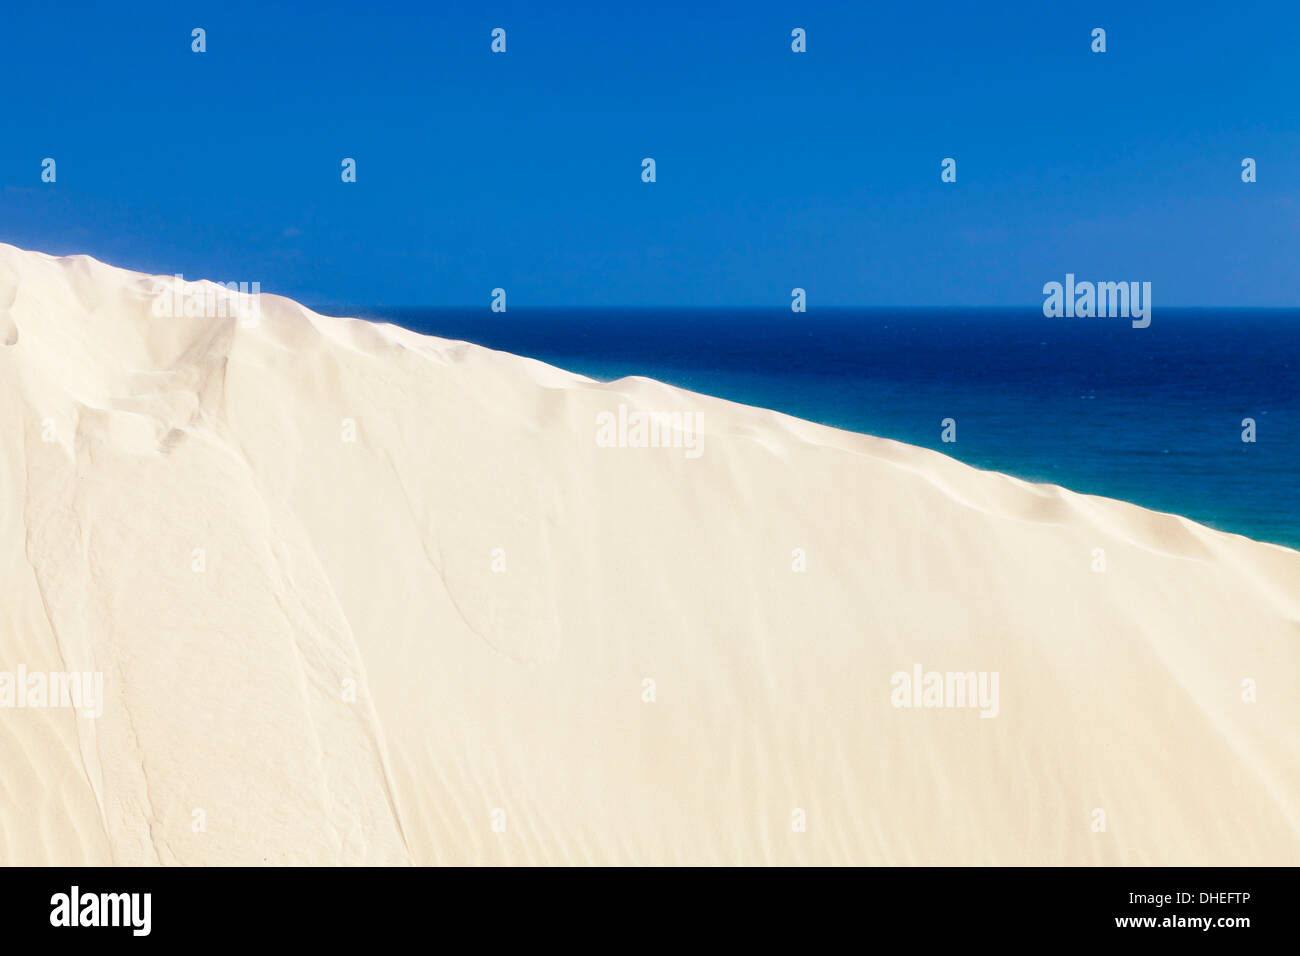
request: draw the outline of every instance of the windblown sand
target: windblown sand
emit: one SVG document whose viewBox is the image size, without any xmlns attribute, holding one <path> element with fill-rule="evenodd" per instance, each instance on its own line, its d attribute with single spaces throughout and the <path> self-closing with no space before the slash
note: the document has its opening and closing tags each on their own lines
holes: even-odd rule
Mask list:
<svg viewBox="0 0 1300 956">
<path fill-rule="evenodd" d="M 102 715 L 49 706 L 0 709 L 0 862 L 8 864 L 1298 864 L 1300 853 L 1300 553 L 1209 530 L 1181 518 L 971 468 L 935 452 L 815 425 L 637 378 L 603 384 L 519 357 L 361 321 L 320 316 L 287 299 L 263 295 L 259 321 L 158 315 L 158 291 L 177 282 L 0 245 L 0 671 L 102 673 Z M 601 447 L 596 420 L 620 407 L 702 416 L 698 458 L 681 448 Z M 999 675 L 996 717 L 969 706 L 898 708 L 892 676 L 924 670 Z"/>
</svg>

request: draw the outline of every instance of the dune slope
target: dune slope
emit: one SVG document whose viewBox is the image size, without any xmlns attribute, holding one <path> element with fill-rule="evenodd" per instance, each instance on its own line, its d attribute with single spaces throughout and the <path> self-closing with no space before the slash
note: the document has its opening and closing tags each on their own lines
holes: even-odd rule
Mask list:
<svg viewBox="0 0 1300 956">
<path fill-rule="evenodd" d="M 0 862 L 7 864 L 515 863 L 1300 864 L 1300 553 L 1212 531 L 1178 517 L 973 469 L 932 451 L 835 430 L 636 378 L 601 384 L 530 360 L 356 320 L 321 317 L 286 299 L 263 295 L 257 320 L 160 314 L 159 298 L 212 287 L 138 275 L 84 257 L 56 258 L 0 246 L 0 671 L 101 673 L 100 715 L 51 705 L 0 708 Z M 895 674 L 922 671 L 997 674 L 996 706 L 903 707 Z M 679 413 L 701 432 L 691 447 L 637 447 L 636 412 Z"/>
</svg>

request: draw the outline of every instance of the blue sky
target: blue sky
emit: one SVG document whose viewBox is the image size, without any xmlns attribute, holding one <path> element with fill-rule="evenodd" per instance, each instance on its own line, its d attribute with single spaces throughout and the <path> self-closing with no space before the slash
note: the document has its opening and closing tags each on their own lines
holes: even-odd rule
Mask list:
<svg viewBox="0 0 1300 956">
<path fill-rule="evenodd" d="M 1300 4 L 1278 1 L 1238 6 L 1204 3 L 807 3 L 751 2 L 380 4 L 187 3 L 67 5 L 8 4 L 0 34 L 0 81 L 7 92 L 0 129 L 0 240 L 59 254 L 83 252 L 139 270 L 247 282 L 315 304 L 487 305 L 492 287 L 506 287 L 510 305 L 785 305 L 795 285 L 808 289 L 809 305 L 1040 305 L 1042 284 L 1072 271 L 1081 278 L 1150 281 L 1158 305 L 1300 305 Z M 507 29 L 507 54 L 489 52 L 492 28 Z M 940 160 L 957 159 L 957 183 L 940 183 Z M 208 52 L 191 53 L 191 28 L 206 28 Z M 1241 183 L 1240 161 L 1257 159 L 1258 183 Z M 807 30 L 808 53 L 790 52 L 792 28 Z M 1092 28 L 1107 29 L 1107 53 L 1090 52 Z M 341 182 L 342 158 L 358 160 L 358 182 Z M 641 183 L 641 159 L 656 159 L 658 182 Z M 42 158 L 56 158 L 57 182 L 41 183 Z"/>
</svg>

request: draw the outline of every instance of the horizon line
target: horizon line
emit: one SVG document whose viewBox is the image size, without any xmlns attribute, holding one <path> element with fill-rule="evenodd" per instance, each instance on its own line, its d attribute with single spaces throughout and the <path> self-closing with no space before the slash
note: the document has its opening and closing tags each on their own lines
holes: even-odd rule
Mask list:
<svg viewBox="0 0 1300 956">
<path fill-rule="evenodd" d="M 511 305 L 502 314 L 511 311 L 566 310 L 594 311 L 598 310 L 691 311 L 712 311 L 745 310 L 787 312 L 791 311 L 788 305 L 737 304 L 733 305 L 633 305 L 619 304 L 577 305 L 561 304 L 555 305 L 541 304 Z M 828 305 L 812 307 L 803 312 L 791 312 L 795 316 L 815 312 L 861 310 L 955 311 L 1014 310 L 1042 311 L 1042 302 L 1032 304 L 946 305 L 908 304 L 904 305 L 882 304 Z M 316 304 L 307 299 L 293 299 L 315 311 L 359 308 L 374 309 L 471 310 L 493 311 L 490 303 L 456 304 L 419 303 L 415 304 L 335 303 Z M 1197 305 L 1170 304 L 1161 306 L 1161 310 L 1216 311 L 1300 311 L 1300 305 Z M 290 298 L 280 293 L 268 293 Z"/>
</svg>

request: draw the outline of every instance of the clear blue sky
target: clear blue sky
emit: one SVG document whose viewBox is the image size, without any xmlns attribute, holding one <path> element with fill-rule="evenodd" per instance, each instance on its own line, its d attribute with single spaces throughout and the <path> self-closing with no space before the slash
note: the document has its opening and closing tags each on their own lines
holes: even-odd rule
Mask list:
<svg viewBox="0 0 1300 956">
<path fill-rule="evenodd" d="M 506 287 L 510 305 L 784 305 L 795 285 L 808 289 L 809 305 L 1040 305 L 1042 284 L 1071 270 L 1081 278 L 1152 281 L 1155 305 L 1300 305 L 1300 4 L 1165 2 L 840 3 L 750 2 L 422 3 L 173 3 L 116 4 L 7 4 L 0 28 L 0 240 L 55 253 L 84 252 L 136 270 L 248 282 L 316 304 L 487 304 L 492 287 Z M 940 160 L 957 158 L 958 183 L 940 183 Z M 357 158 L 358 183 L 340 181 L 342 157 Z M 1107 53 L 1090 53 L 1091 28 L 1107 29 Z M 507 54 L 491 54 L 489 32 L 507 29 Z M 206 28 L 208 53 L 191 53 L 191 28 Z M 790 52 L 792 28 L 807 29 L 808 53 Z M 1258 183 L 1241 183 L 1240 161 L 1257 159 Z M 656 158 L 658 182 L 642 184 L 640 161 Z M 45 156 L 57 159 L 57 183 L 39 181 Z"/>
</svg>

